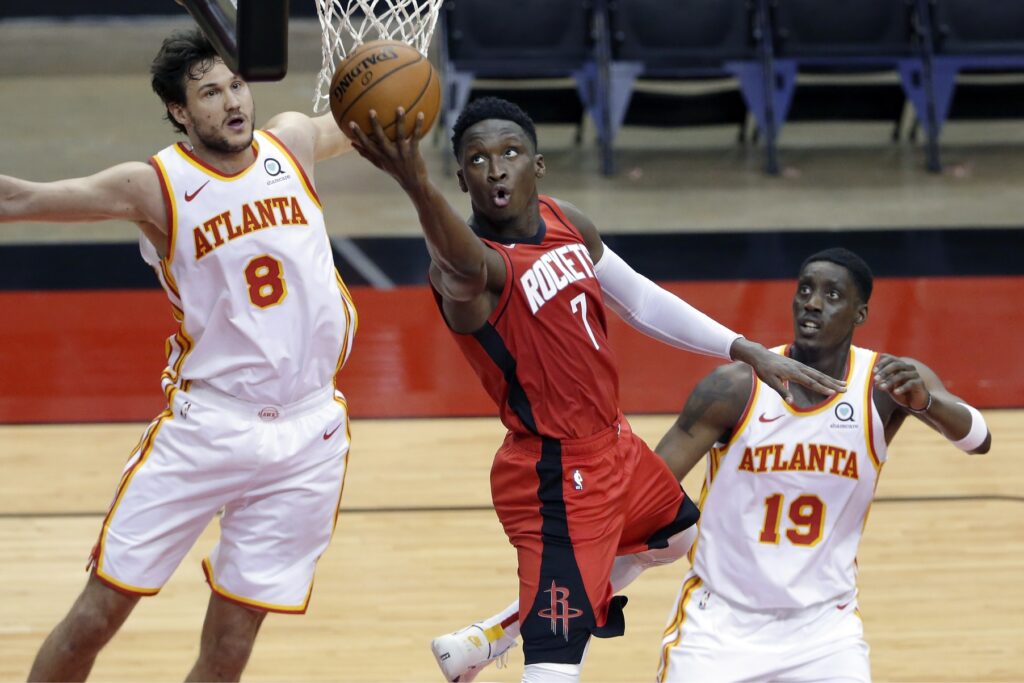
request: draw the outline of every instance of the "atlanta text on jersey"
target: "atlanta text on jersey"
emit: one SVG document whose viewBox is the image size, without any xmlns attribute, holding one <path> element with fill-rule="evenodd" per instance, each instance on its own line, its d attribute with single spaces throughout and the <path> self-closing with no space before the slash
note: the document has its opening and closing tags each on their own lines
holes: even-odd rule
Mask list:
<svg viewBox="0 0 1024 683">
<path fill-rule="evenodd" d="M 240 210 L 240 223 L 229 210 L 214 216 L 193 229 L 196 261 L 227 242 L 242 236 L 268 227 L 292 225 L 308 225 L 307 220 L 299 205 L 297 198 L 293 196 L 270 198 L 243 204 Z"/>
<path fill-rule="evenodd" d="M 859 480 L 856 451 L 849 451 L 840 447 L 823 444 L 808 444 L 805 449 L 804 444 L 797 443 L 788 458 L 784 457 L 784 444 L 773 444 L 745 449 L 737 470 L 755 473 L 786 471 L 819 472 L 842 476 Z"/>
</svg>

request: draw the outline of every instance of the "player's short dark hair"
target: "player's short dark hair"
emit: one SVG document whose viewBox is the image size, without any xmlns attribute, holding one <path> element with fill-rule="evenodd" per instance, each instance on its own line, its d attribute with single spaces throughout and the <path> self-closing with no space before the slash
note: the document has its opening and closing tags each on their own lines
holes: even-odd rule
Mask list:
<svg viewBox="0 0 1024 683">
<path fill-rule="evenodd" d="M 811 255 L 801 264 L 800 271 L 802 272 L 809 263 L 820 261 L 827 261 L 844 267 L 850 274 L 858 290 L 862 303 L 868 303 L 873 289 L 873 274 L 867 263 L 855 253 L 845 248 L 837 247 L 823 250 Z"/>
<path fill-rule="evenodd" d="M 453 127 L 452 144 L 453 152 L 458 159 L 461 155 L 462 137 L 467 129 L 483 120 L 494 119 L 510 121 L 520 126 L 532 142 L 535 152 L 538 145 L 537 135 L 534 123 L 528 114 L 517 105 L 507 100 L 495 97 L 484 97 L 472 101 L 463 109 Z"/>
<path fill-rule="evenodd" d="M 165 106 L 172 103 L 184 105 L 186 101 L 186 80 L 200 78 L 209 71 L 218 55 L 211 42 L 197 27 L 196 29 L 177 31 L 165 38 L 158 53 L 151 64 L 152 88 L 161 99 Z M 171 116 L 167 110 L 164 115 L 179 132 L 185 133 L 186 129 Z"/>
</svg>

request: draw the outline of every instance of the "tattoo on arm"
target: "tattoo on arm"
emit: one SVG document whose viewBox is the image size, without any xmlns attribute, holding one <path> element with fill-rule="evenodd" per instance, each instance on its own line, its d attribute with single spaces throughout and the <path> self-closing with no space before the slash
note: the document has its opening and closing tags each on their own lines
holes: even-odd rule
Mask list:
<svg viewBox="0 0 1024 683">
<path fill-rule="evenodd" d="M 680 430 L 693 437 L 692 429 L 707 413 L 716 403 L 728 404 L 733 398 L 735 391 L 734 383 L 728 378 L 717 372 L 699 384 L 691 395 L 677 421 L 677 425 Z"/>
</svg>

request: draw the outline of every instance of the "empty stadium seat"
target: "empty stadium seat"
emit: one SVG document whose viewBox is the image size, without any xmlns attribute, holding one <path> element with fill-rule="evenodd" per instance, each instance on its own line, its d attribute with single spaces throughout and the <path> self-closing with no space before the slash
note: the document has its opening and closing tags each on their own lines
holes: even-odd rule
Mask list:
<svg viewBox="0 0 1024 683">
<path fill-rule="evenodd" d="M 623 125 L 663 126 L 729 123 L 741 126 L 745 123 L 748 107 L 757 114 L 764 89 L 753 25 L 754 5 L 748 0 L 610 0 L 607 5 L 611 39 L 609 77 L 609 132 L 607 157 L 611 158 L 610 145 Z M 642 89 L 644 80 L 702 82 L 702 87 L 694 94 L 670 94 Z"/>
<path fill-rule="evenodd" d="M 939 170 L 938 134 L 932 98 L 927 33 L 920 29 L 920 0 L 858 0 L 854 2 L 822 2 L 818 0 L 759 0 L 768 4 L 773 33 L 771 61 L 775 129 L 780 131 L 785 120 L 839 119 L 883 120 L 898 124 L 902 117 L 905 101 L 909 100 L 928 134 L 927 154 L 929 169 Z M 817 85 L 800 85 L 801 93 L 796 94 L 800 74 L 805 74 L 805 80 L 816 80 Z M 894 72 L 899 75 L 899 84 L 887 84 L 885 75 Z M 846 79 L 851 74 L 865 75 L 868 79 L 852 82 Z"/>
<path fill-rule="evenodd" d="M 1022 96 L 1024 89 L 1024 3 L 1010 0 L 927 0 L 935 46 L 935 62 L 933 76 L 935 93 L 937 125 L 940 132 L 946 120 L 951 118 L 978 119 L 1019 117 L 1024 115 Z M 993 74 L 1011 77 L 990 78 Z"/>
<path fill-rule="evenodd" d="M 585 113 L 590 112 L 598 126 L 604 117 L 597 111 L 605 101 L 597 93 L 597 70 L 591 33 L 594 15 L 593 3 L 586 0 L 447 0 L 441 17 L 443 78 L 445 83 L 444 124 L 449 130 L 473 93 L 501 95 L 523 106 L 538 122 L 570 122 L 579 125 Z M 496 86 L 492 83 L 482 90 L 474 85 L 482 79 L 505 82 Z M 566 92 L 565 81 L 568 77 L 575 81 L 575 92 Z M 535 86 L 537 80 L 550 82 L 539 93 Z M 529 80 L 531 87 L 516 89 L 516 83 Z"/>
</svg>

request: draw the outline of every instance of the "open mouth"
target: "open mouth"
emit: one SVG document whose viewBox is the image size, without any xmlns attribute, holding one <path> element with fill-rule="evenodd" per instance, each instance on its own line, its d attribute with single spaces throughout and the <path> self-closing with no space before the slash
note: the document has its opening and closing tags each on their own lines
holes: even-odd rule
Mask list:
<svg viewBox="0 0 1024 683">
<path fill-rule="evenodd" d="M 226 123 L 229 128 L 236 131 L 240 131 L 244 130 L 246 123 L 245 117 L 240 115 L 236 115 L 229 118 Z"/>
<path fill-rule="evenodd" d="M 808 336 L 817 334 L 821 328 L 821 324 L 819 320 L 807 319 L 806 318 L 799 321 L 798 326 L 801 333 Z"/>
<path fill-rule="evenodd" d="M 507 207 L 510 202 L 511 193 L 508 189 L 502 186 L 493 187 L 491 194 L 492 202 L 496 207 L 501 208 Z"/>
</svg>

